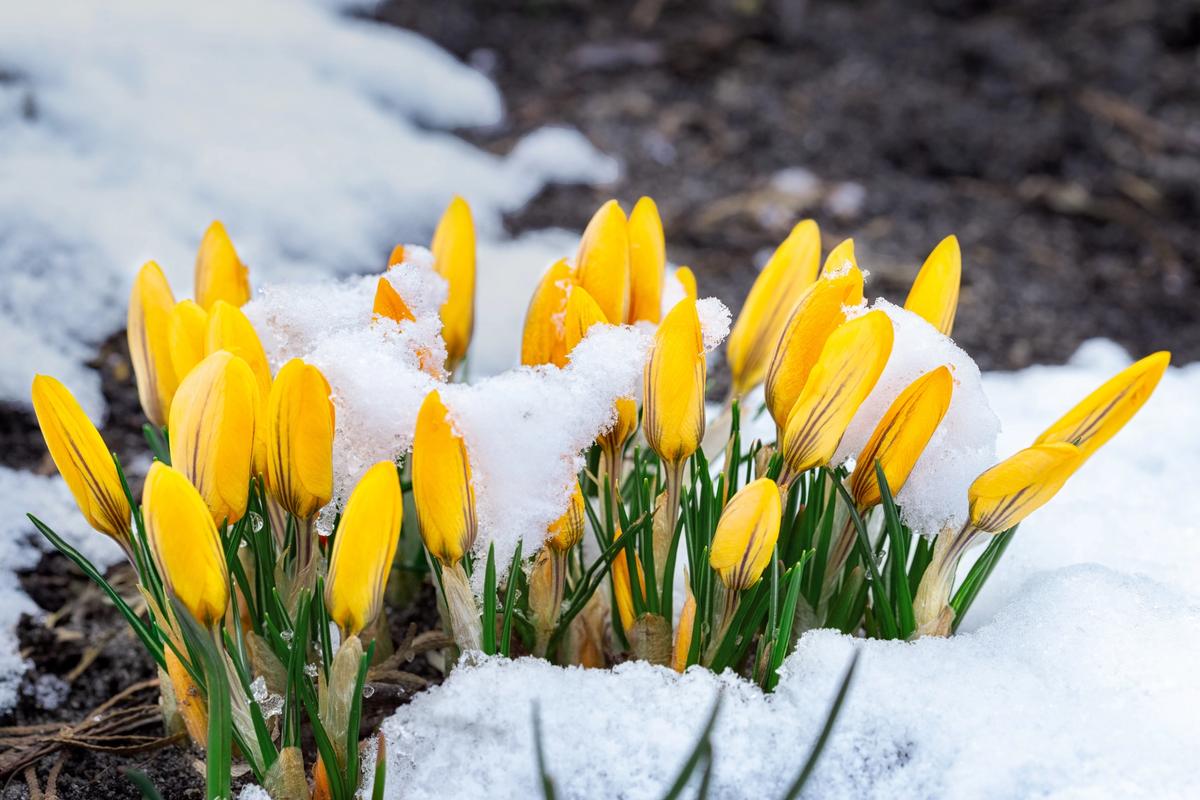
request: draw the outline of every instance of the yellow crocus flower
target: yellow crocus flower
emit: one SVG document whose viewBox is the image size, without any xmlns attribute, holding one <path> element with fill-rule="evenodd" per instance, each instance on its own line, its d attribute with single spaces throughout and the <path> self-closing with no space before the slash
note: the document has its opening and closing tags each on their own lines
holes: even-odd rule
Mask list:
<svg viewBox="0 0 1200 800">
<path fill-rule="evenodd" d="M 629 570 L 626 552 L 623 548 L 615 557 L 611 566 L 611 575 L 619 618 L 623 629 L 628 634 L 632 629 L 636 621 Z M 635 552 L 633 555 L 642 595 L 645 595 L 645 584 L 644 573 L 640 559 Z M 615 534 L 618 539 L 621 535 L 619 528 Z"/>
<path fill-rule="evenodd" d="M 330 396 L 330 386 L 319 369 L 293 358 L 281 368 L 270 390 L 265 422 L 267 449 L 266 487 L 279 505 L 301 520 L 311 519 L 332 498 L 332 452 L 335 424 L 335 411 Z"/>
<path fill-rule="evenodd" d="M 211 627 L 223 618 L 229 599 L 227 568 L 220 538 L 207 506 L 196 489 L 181 472 L 156 460 L 152 465 L 146 479 L 143 494 L 143 510 L 147 539 L 165 586 L 203 626 Z"/>
<path fill-rule="evenodd" d="M 149 261 L 142 266 L 135 279 L 131 293 L 127 317 L 127 333 L 130 355 L 136 378 L 140 403 L 146 416 L 154 426 L 162 427 L 167 422 L 170 406 L 177 384 L 175 369 L 172 364 L 169 341 L 170 319 L 175 302 L 171 289 L 161 269 L 155 261 Z"/>
<path fill-rule="evenodd" d="M 568 356 L 594 325 L 608 323 L 606 315 L 594 298 L 582 286 L 572 287 L 569 294 L 563 322 L 564 343 Z"/>
<path fill-rule="evenodd" d="M 582 540 L 584 534 L 585 516 L 584 499 L 578 481 L 573 486 L 567 509 L 558 519 L 549 526 L 545 545 L 558 553 L 566 553 Z"/>
<path fill-rule="evenodd" d="M 582 235 L 576 259 L 577 281 L 596 301 L 605 314 L 608 321 L 614 324 L 621 324 L 627 319 L 630 302 L 630 247 L 628 225 L 625 214 L 616 200 L 609 200 L 596 211 Z"/>
<path fill-rule="evenodd" d="M 130 530 L 131 510 L 113 457 L 100 435 L 70 391 L 55 378 L 38 374 L 33 380 L 31 394 L 34 411 L 45 442 L 52 458 L 86 520 L 94 529 L 111 537 L 130 553 Z"/>
<path fill-rule="evenodd" d="M 1170 362 L 1170 352 L 1160 351 L 1138 361 L 1116 375 L 1093 392 L 1048 428 L 1036 439 L 1035 444 L 1066 442 L 1076 445 L 1082 453 L 1084 461 L 1117 433 L 1131 419 L 1150 397 Z"/>
<path fill-rule="evenodd" d="M 731 591 L 744 591 L 757 583 L 773 555 L 781 524 L 782 506 L 779 486 L 770 478 L 759 478 L 739 490 L 725 507 L 717 524 L 710 551 L 710 566 L 717 571 L 722 582 Z"/>
<path fill-rule="evenodd" d="M 177 380 L 181 383 L 195 366 L 203 360 L 206 354 L 206 344 L 209 315 L 199 304 L 192 300 L 184 300 L 175 304 L 170 315 L 169 328 L 169 350 L 172 364 Z"/>
<path fill-rule="evenodd" d="M 606 452 L 611 452 L 618 457 L 622 452 L 626 443 L 636 431 L 638 422 L 636 401 L 632 398 L 618 398 L 615 404 L 616 418 L 612 426 L 598 437 L 597 441 Z"/>
<path fill-rule="evenodd" d="M 680 266 L 675 271 L 674 275 L 683 288 L 685 297 L 692 299 L 694 301 L 698 299 L 698 290 L 696 278 L 692 269 L 687 266 Z"/>
<path fill-rule="evenodd" d="M 971 524 L 979 530 L 998 533 L 1015 526 L 1051 499 L 1084 460 L 1083 452 L 1073 444 L 1057 442 L 1037 445 L 1022 450 L 984 472 L 969 487 L 968 494 Z"/>
<path fill-rule="evenodd" d="M 853 239 L 848 238 L 841 242 L 831 250 L 827 256 L 822 269 L 822 275 L 837 275 L 849 269 L 858 269 Z"/>
<path fill-rule="evenodd" d="M 672 652 L 671 666 L 677 672 L 681 673 L 685 672 L 692 642 L 697 608 L 696 600 L 689 585 L 685 600 L 676 629 Z"/>
<path fill-rule="evenodd" d="M 860 270 L 853 265 L 834 277 L 823 275 L 805 291 L 788 321 L 776 347 L 766 377 L 765 394 L 767 407 L 780 431 L 785 426 L 788 416 L 819 357 L 826 340 L 846 319 L 845 308 L 861 305 L 863 297 L 863 278 Z"/>
<path fill-rule="evenodd" d="M 947 366 L 940 366 L 912 382 L 891 404 L 857 458 L 855 470 L 850 479 L 850 489 L 859 509 L 866 509 L 882 502 L 881 491 L 876 472 L 876 461 L 881 464 L 893 497 L 899 494 L 911 472 L 946 413 L 951 400 L 954 381 Z"/>
<path fill-rule="evenodd" d="M 255 377 L 245 361 L 227 351 L 218 351 L 207 357 L 192 370 L 180 386 L 172 406 L 169 423 L 171 461 L 198 489 L 217 525 L 237 523 L 245 513 L 254 452 L 256 414 L 260 404 Z"/>
<path fill-rule="evenodd" d="M 705 422 L 704 395 L 706 368 L 703 338 L 695 302 L 685 298 L 669 311 L 656 332 L 653 347 L 644 371 L 643 428 L 648 444 L 662 458 L 670 464 L 680 464 L 694 453 L 703 437 Z"/>
<path fill-rule="evenodd" d="M 261 397 L 268 397 L 271 387 L 271 370 L 265 351 L 252 323 L 239 308 L 223 300 L 217 300 L 209 311 L 209 321 L 206 336 L 206 354 L 225 350 L 241 358 L 248 364 L 255 376 Z"/>
<path fill-rule="evenodd" d="M 345 637 L 357 634 L 374 621 L 382 606 L 382 599 L 400 535 L 403 510 L 402 492 L 396 467 L 391 461 L 381 461 L 370 468 L 354 488 L 342 514 L 335 536 L 326 584 L 326 603 L 331 617 L 340 627 Z"/>
<path fill-rule="evenodd" d="M 953 234 L 941 241 L 928 256 L 912 286 L 903 308 L 923 318 L 947 337 L 951 334 L 957 310 L 961 278 L 961 253 L 958 241 Z"/>
<path fill-rule="evenodd" d="M 563 326 L 568 296 L 573 284 L 573 273 L 566 260 L 562 259 L 553 264 L 542 277 L 529 303 L 524 322 L 521 347 L 521 364 L 527 366 L 551 364 L 561 368 L 567 365 L 567 354 Z"/>
<path fill-rule="evenodd" d="M 422 537 L 428 551 L 445 566 L 455 566 L 474 545 L 477 529 L 474 489 L 472 485 L 471 469 L 465 442 L 454 430 L 446 407 L 435 389 L 427 395 L 418 413 L 413 443 L 412 464 L 413 495 Z"/>
<path fill-rule="evenodd" d="M 476 236 L 470 208 L 464 198 L 455 195 L 438 223 L 431 245 L 435 270 L 447 281 L 449 288 L 447 298 L 440 311 L 447 352 L 446 368 L 452 373 L 465 356 L 473 334 L 476 272 Z"/>
<path fill-rule="evenodd" d="M 877 381 L 890 355 L 894 336 L 891 320 L 881 311 L 875 310 L 845 323 L 830 335 L 814 368 L 787 419 L 782 447 L 786 470 L 790 479 L 811 468 L 826 464 L 833 455 L 850 421 Z"/>
<path fill-rule="evenodd" d="M 787 238 L 776 250 L 756 279 L 736 320 L 727 343 L 727 361 L 732 374 L 732 389 L 735 397 L 742 397 L 764 379 L 776 344 L 791 313 L 802 294 L 816 279 L 820 265 L 820 234 L 817 224 L 810 219 L 797 224 Z"/>
<path fill-rule="evenodd" d="M 386 277 L 379 277 L 373 303 L 373 314 L 396 322 L 415 321 L 415 316 L 400 294 Z"/>
<path fill-rule="evenodd" d="M 389 255 L 387 262 L 387 268 L 389 269 L 404 262 L 406 251 L 404 245 L 400 244 L 394 247 Z"/>
<path fill-rule="evenodd" d="M 656 205 L 650 197 L 643 197 L 638 200 L 629 216 L 628 225 L 630 281 L 630 298 L 628 312 L 624 321 L 631 324 L 641 320 L 657 324 L 661 319 L 662 292 L 666 261 L 665 240 L 662 222 Z"/>
<path fill-rule="evenodd" d="M 194 291 L 196 301 L 206 310 L 211 310 L 216 301 L 225 301 L 236 307 L 242 306 L 250 299 L 251 293 L 248 277 L 248 269 L 240 260 L 226 229 L 220 221 L 213 221 L 207 229 L 198 252 L 195 264 Z"/>
</svg>

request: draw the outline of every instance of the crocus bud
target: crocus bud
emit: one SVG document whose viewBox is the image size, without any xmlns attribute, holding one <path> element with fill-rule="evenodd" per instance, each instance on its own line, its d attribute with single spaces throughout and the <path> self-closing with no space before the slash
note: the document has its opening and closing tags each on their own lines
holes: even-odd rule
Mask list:
<svg viewBox="0 0 1200 800">
<path fill-rule="evenodd" d="M 552 364 L 561 368 L 567 363 L 563 321 L 565 315 L 568 295 L 573 283 L 572 269 L 563 258 L 554 263 L 541 278 L 527 309 L 523 328 L 521 350 L 521 364 L 527 366 Z"/>
<path fill-rule="evenodd" d="M 830 276 L 840 274 L 849 269 L 858 269 L 853 239 L 848 238 L 842 241 L 829 252 L 825 260 L 822 270 L 822 274 Z"/>
<path fill-rule="evenodd" d="M 927 321 L 947 337 L 951 334 L 956 314 L 961 280 L 961 252 L 957 238 L 952 235 L 942 240 L 929 255 L 913 283 L 904 306 L 906 310 L 913 312 Z"/>
<path fill-rule="evenodd" d="M 228 576 L 221 540 L 206 504 L 196 489 L 181 472 L 157 461 L 152 464 L 144 485 L 143 508 L 147 539 L 165 586 L 203 626 L 212 626 L 222 619 L 229 601 Z"/>
<path fill-rule="evenodd" d="M 628 313 L 624 321 L 631 324 L 640 321 L 658 323 L 661 317 L 662 291 L 666 260 L 664 231 L 657 207 L 650 197 L 641 197 L 635 205 L 628 220 L 630 283 L 630 299 Z"/>
<path fill-rule="evenodd" d="M 470 464 L 464 440 L 454 431 L 447 408 L 435 389 L 427 395 L 418 413 L 413 443 L 412 464 L 413 495 L 422 537 L 428 551 L 446 566 L 454 565 L 473 547 L 477 532 L 474 489 L 472 485 Z"/>
<path fill-rule="evenodd" d="M 555 551 L 562 553 L 568 552 L 582 540 L 584 534 L 585 516 L 584 500 L 578 481 L 573 487 L 566 512 L 549 526 L 545 546 Z"/>
<path fill-rule="evenodd" d="M 217 301 L 224 301 L 236 307 L 244 305 L 251 297 L 247 267 L 241 262 L 223 224 L 215 220 L 206 231 L 196 258 L 195 267 L 194 290 L 196 300 L 205 310 L 210 310 Z"/>
<path fill-rule="evenodd" d="M 317 368 L 294 358 L 281 368 L 270 390 L 265 423 L 268 459 L 265 475 L 266 487 L 279 505 L 299 519 L 311 519 L 332 497 L 332 452 L 335 423 L 335 412 L 328 382 Z"/>
<path fill-rule="evenodd" d="M 653 347 L 644 371 L 643 429 L 649 446 L 668 463 L 677 464 L 687 459 L 697 448 L 704 434 L 705 420 L 704 395 L 706 368 L 703 338 L 695 302 L 685 298 L 670 310 L 656 331 Z"/>
<path fill-rule="evenodd" d="M 710 566 L 717 571 L 721 580 L 729 590 L 741 592 L 755 585 L 770 562 L 779 533 L 782 511 L 780 489 L 772 479 L 760 478 L 746 485 L 729 501 L 721 515 L 713 539 L 710 554 Z"/>
<path fill-rule="evenodd" d="M 196 365 L 200 363 L 206 355 L 206 344 L 209 315 L 199 304 L 191 300 L 184 300 L 177 303 L 172 310 L 169 323 L 169 350 L 172 364 L 177 380 L 181 383 Z"/>
<path fill-rule="evenodd" d="M 394 247 L 389 255 L 387 262 L 387 268 L 389 269 L 403 262 L 405 258 L 406 251 L 404 245 L 399 244 Z"/>
<path fill-rule="evenodd" d="M 694 301 L 698 299 L 698 291 L 696 278 L 691 268 L 687 266 L 680 266 L 675 271 L 674 275 L 683 288 L 685 296 Z"/>
<path fill-rule="evenodd" d="M 856 460 L 855 470 L 850 479 L 851 492 L 859 509 L 867 509 L 881 502 L 881 491 L 876 470 L 877 461 L 882 467 L 891 493 L 895 496 L 899 493 L 948 409 L 953 391 L 953 379 L 947 367 L 941 366 L 916 379 L 895 399 L 882 418 Z"/>
<path fill-rule="evenodd" d="M 1094 391 L 1041 434 L 1034 444 L 1065 442 L 1076 445 L 1082 453 L 1084 461 L 1117 433 L 1131 419 L 1150 397 L 1169 364 L 1170 352 L 1160 351 L 1144 358 L 1126 368 Z"/>
<path fill-rule="evenodd" d="M 435 270 L 447 281 L 449 289 L 447 299 L 440 310 L 447 353 L 446 368 L 452 372 L 465 356 L 472 337 L 474 320 L 476 257 L 476 237 L 470 208 L 463 198 L 455 196 L 440 219 L 431 244 Z"/>
<path fill-rule="evenodd" d="M 792 311 L 804 291 L 816 279 L 820 265 L 820 236 L 817 224 L 811 220 L 804 220 L 796 225 L 785 241 L 778 247 L 755 281 L 731 331 L 727 345 L 727 360 L 732 374 L 733 394 L 742 397 L 764 379 L 777 342 Z"/>
<path fill-rule="evenodd" d="M 1016 525 L 1051 499 L 1084 460 L 1083 452 L 1073 444 L 1057 442 L 1046 444 L 1038 444 L 1023 450 L 987 470 L 974 480 L 968 491 L 971 523 L 974 527 L 987 532 L 999 533 Z"/>
<path fill-rule="evenodd" d="M 97 430 L 74 397 L 60 382 L 49 376 L 37 375 L 32 382 L 32 402 L 37 420 L 49 452 L 87 522 L 96 530 L 113 538 L 129 553 L 131 509 L 123 489 L 114 459 Z"/>
<path fill-rule="evenodd" d="M 683 673 L 686 669 L 694 632 L 695 619 L 697 607 L 695 598 L 689 585 L 676 630 L 672 653 L 671 666 L 676 672 Z"/>
<path fill-rule="evenodd" d="M 131 293 L 127 317 L 127 334 L 131 360 L 136 377 L 139 399 L 144 413 L 153 425 L 160 427 L 166 424 L 172 399 L 177 386 L 176 373 L 171 360 L 170 343 L 170 316 L 175 303 L 170 286 L 157 263 L 150 261 L 143 265 L 135 279 Z"/>
<path fill-rule="evenodd" d="M 616 200 L 609 200 L 594 214 L 582 236 L 576 258 L 577 281 L 597 302 L 609 322 L 620 325 L 627 319 L 630 302 L 630 249 L 627 219 Z"/>
<path fill-rule="evenodd" d="M 260 404 L 255 378 L 245 361 L 225 351 L 216 351 L 192 370 L 180 386 L 172 406 L 169 423 L 171 461 L 197 488 L 217 525 L 239 521 L 246 511 L 255 439 L 256 414 Z"/>
<path fill-rule="evenodd" d="M 890 356 L 893 340 L 892 322 L 882 311 L 875 310 L 847 322 L 832 333 L 786 421 L 782 449 L 786 471 L 793 477 L 811 468 L 826 464 L 833 455 L 850 421 L 877 381 Z"/>
<path fill-rule="evenodd" d="M 622 453 L 626 443 L 636 431 L 638 422 L 637 407 L 635 400 L 627 397 L 618 399 L 615 404 L 616 419 L 612 426 L 598 437 L 597 441 L 605 451 L 618 455 Z"/>
<path fill-rule="evenodd" d="M 606 324 L 607 320 L 604 312 L 592 296 L 583 287 L 573 287 L 569 294 L 563 324 L 565 346 L 568 357 L 575 347 L 586 335 L 593 325 Z"/>
<path fill-rule="evenodd" d="M 374 621 L 382 606 L 382 599 L 399 539 L 403 510 L 402 492 L 396 467 L 391 461 L 382 461 L 370 468 L 356 485 L 341 516 L 334 541 L 326 585 L 326 603 L 330 616 L 340 627 L 346 636 L 357 634 Z"/>
<path fill-rule="evenodd" d="M 827 339 L 846 319 L 845 308 L 860 305 L 863 298 L 863 278 L 858 268 L 852 265 L 835 276 L 822 276 L 805 291 L 788 321 L 778 342 L 767 373 L 765 390 L 766 404 L 779 430 L 785 426 L 788 416 L 819 357 Z"/>
<path fill-rule="evenodd" d="M 627 632 L 631 631 L 636 620 L 632 592 L 630 576 L 626 553 L 623 548 L 615 557 L 611 566 L 611 576 L 619 617 L 623 630 Z M 645 594 L 645 584 L 644 573 L 640 559 L 635 552 L 633 557 L 642 594 Z M 616 534 L 618 538 L 621 534 L 619 528 Z"/>
<path fill-rule="evenodd" d="M 251 369 L 256 379 L 261 397 L 268 398 L 271 388 L 271 370 L 263 346 L 253 325 L 239 308 L 223 300 L 217 300 L 209 310 L 209 321 L 206 336 L 206 353 L 210 354 L 220 350 L 225 350 L 243 359 Z"/>
</svg>

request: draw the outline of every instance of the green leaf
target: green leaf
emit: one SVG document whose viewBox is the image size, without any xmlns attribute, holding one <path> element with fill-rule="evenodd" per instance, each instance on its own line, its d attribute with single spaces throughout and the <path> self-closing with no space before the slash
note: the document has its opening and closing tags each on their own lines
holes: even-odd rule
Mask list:
<svg viewBox="0 0 1200 800">
<path fill-rule="evenodd" d="M 979 558 L 973 565 L 951 602 L 955 615 L 952 625 L 952 631 L 956 631 L 977 596 L 1006 550 L 1019 526 L 1015 526 L 993 537 Z"/>
<path fill-rule="evenodd" d="M 231 773 L 233 728 L 230 691 L 222 657 L 212 636 L 200 626 L 185 606 L 176 599 L 172 598 L 175 615 L 190 646 L 199 654 L 206 680 L 208 711 L 206 782 L 208 800 L 224 800 L 231 797 Z"/>
<path fill-rule="evenodd" d="M 483 595 L 482 628 L 482 650 L 487 655 L 496 655 L 497 578 L 494 543 L 490 543 L 486 563 Z"/>
<path fill-rule="evenodd" d="M 539 775 L 543 800 L 556 800 L 556 793 L 554 781 L 548 771 L 545 757 L 539 705 L 535 701 L 532 710 L 532 718 L 536 763 Z"/>
<path fill-rule="evenodd" d="M 162 800 L 162 797 L 155 787 L 153 783 L 145 773 L 134 769 L 124 770 L 124 774 L 129 781 L 134 784 L 141 794 L 143 800 Z"/>
<path fill-rule="evenodd" d="M 718 693 L 706 723 L 697 742 L 681 768 L 675 780 L 662 800 L 677 800 L 691 779 L 701 761 L 705 760 L 711 764 L 712 757 L 711 736 L 724 698 L 723 694 Z"/>
<path fill-rule="evenodd" d="M 515 613 L 515 598 L 516 588 L 521 571 L 522 544 L 519 540 L 509 569 L 504 602 L 501 638 L 499 648 L 501 655 L 508 657 L 510 652 L 512 625 Z"/>
<path fill-rule="evenodd" d="M 834 701 L 827 716 L 821 732 L 801 770 L 784 795 L 784 800 L 794 800 L 801 793 L 815 768 L 828 741 L 847 695 L 856 669 L 860 652 L 856 651 L 851 660 Z"/>
<path fill-rule="evenodd" d="M 897 628 L 890 604 L 882 593 L 883 582 L 878 570 L 873 549 L 869 540 L 865 524 L 857 510 L 852 498 L 842 482 L 831 475 L 833 484 L 847 505 L 857 533 L 857 541 L 862 556 L 867 565 L 871 580 L 871 590 L 877 601 L 874 605 L 875 612 L 879 619 L 883 637 L 890 639 L 898 638 Z"/>
<path fill-rule="evenodd" d="M 889 540 L 889 562 L 892 567 L 889 583 L 897 612 L 899 638 L 907 639 L 915 632 L 916 628 L 913 598 L 907 576 L 908 546 L 913 536 L 902 523 L 881 463 L 877 460 L 875 466 L 885 517 L 885 526 Z"/>
</svg>

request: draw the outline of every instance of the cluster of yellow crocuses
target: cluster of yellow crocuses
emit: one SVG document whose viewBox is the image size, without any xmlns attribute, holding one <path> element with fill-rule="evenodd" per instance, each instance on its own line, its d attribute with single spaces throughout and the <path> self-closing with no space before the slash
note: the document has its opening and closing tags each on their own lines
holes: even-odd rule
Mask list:
<svg viewBox="0 0 1200 800">
<path fill-rule="evenodd" d="M 707 364 L 694 275 L 685 266 L 674 273 L 684 290 L 681 300 L 663 311 L 667 261 L 663 225 L 653 200 L 642 197 L 627 216 L 615 200 L 604 204 L 587 225 L 574 260 L 559 260 L 541 277 L 527 309 L 519 357 L 524 366 L 564 366 L 593 325 L 656 325 L 640 400 L 621 398 L 595 444 L 597 472 L 582 475 L 564 515 L 548 529 L 545 546 L 529 560 L 523 599 L 532 653 L 595 665 L 619 657 L 617 642 L 676 667 L 717 663 L 747 644 L 746 626 L 784 648 L 795 634 L 790 622 L 765 631 L 766 602 L 744 601 L 774 563 L 776 602 L 790 579 L 817 623 L 854 607 L 853 564 L 863 519 L 898 494 L 950 408 L 956 380 L 949 365 L 937 366 L 905 387 L 886 410 L 849 471 L 831 462 L 852 420 L 881 377 L 893 350 L 893 322 L 885 311 L 863 308 L 863 280 L 850 239 L 832 248 L 822 263 L 820 231 L 811 219 L 798 223 L 757 276 L 725 346 L 732 387 L 727 413 L 761 385 L 777 437 L 743 455 L 730 440 L 718 442 L 722 491 L 705 495 L 687 466 L 705 441 Z M 317 368 L 294 359 L 273 372 L 253 326 L 239 308 L 251 297 L 247 273 L 222 225 L 211 225 L 196 261 L 195 300 L 176 301 L 159 266 L 148 262 L 136 276 L 127 330 L 141 404 L 161 446 L 145 484 L 141 509 L 149 547 L 165 586 L 203 626 L 223 625 L 234 592 L 223 531 L 243 519 L 256 486 L 264 490 L 264 510 L 282 560 L 279 589 L 288 598 L 323 584 L 325 609 L 349 642 L 377 621 L 403 521 L 402 468 L 410 477 L 418 527 L 439 588 L 444 623 L 463 650 L 479 648 L 489 632 L 469 580 L 478 531 L 470 458 L 438 391 L 429 392 L 419 410 L 408 464 L 378 463 L 367 471 L 345 502 L 331 545 L 322 545 L 314 530 L 315 515 L 332 500 L 334 415 L 329 386 Z M 949 600 L 962 554 L 982 538 L 1010 530 L 1054 495 L 1074 471 L 1142 406 L 1167 367 L 1170 355 L 1159 352 L 1133 364 L 1086 398 L 1027 448 L 978 476 L 969 490 L 970 519 L 960 530 L 938 532 L 914 577 L 920 586 L 904 603 L 913 618 L 901 635 L 948 634 L 955 616 Z M 36 378 L 33 402 L 51 453 L 91 526 L 115 538 L 138 564 L 131 533 L 135 509 L 109 450 L 68 391 L 51 377 Z M 431 241 L 435 267 L 450 288 L 441 313 L 446 362 L 422 353 L 421 367 L 435 376 L 451 375 L 466 356 L 474 326 L 475 238 L 468 206 L 455 198 Z M 962 266 L 958 241 L 951 235 L 932 249 L 903 306 L 945 336 L 953 332 Z M 579 543 L 604 515 L 601 566 L 610 572 L 613 607 L 563 593 L 598 586 L 584 579 Z M 688 543 L 690 586 L 677 623 L 668 585 L 680 539 Z M 784 560 L 781 529 L 791 537 L 806 512 L 812 529 L 831 527 L 823 543 L 805 540 L 802 559 Z M 373 313 L 401 322 L 415 317 L 391 282 L 380 278 Z M 609 615 L 615 631 L 601 635 L 590 625 L 560 619 L 567 605 Z M 830 504 L 795 502 L 820 488 L 831 480 Z M 564 628 L 581 640 L 554 652 Z M 647 468 L 637 434 L 657 460 Z M 737 475 L 744 465 L 748 478 L 738 491 Z M 398 246 L 388 267 L 405 260 Z"/>
</svg>

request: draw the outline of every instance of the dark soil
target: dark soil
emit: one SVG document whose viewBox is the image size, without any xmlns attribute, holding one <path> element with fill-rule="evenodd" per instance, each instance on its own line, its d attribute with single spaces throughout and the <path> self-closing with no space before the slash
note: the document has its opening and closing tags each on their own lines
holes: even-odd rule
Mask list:
<svg viewBox="0 0 1200 800">
<path fill-rule="evenodd" d="M 437 3 L 387 2 L 374 13 L 381 20 L 417 30 L 492 75 L 509 105 L 502 127 L 462 135 L 498 153 L 543 124 L 571 124 L 624 163 L 623 177 L 612 187 L 552 187 L 508 221 L 513 233 L 548 226 L 580 228 L 603 199 L 654 195 L 664 216 L 671 259 L 695 267 L 703 290 L 737 308 L 765 254 L 805 215 L 819 219 L 828 246 L 851 234 L 874 293 L 900 301 L 926 252 L 945 234 L 958 234 L 966 269 L 955 338 L 987 369 L 1062 361 L 1086 338 L 1107 335 L 1137 353 L 1170 348 L 1180 363 L 1200 359 L 1200 80 L 1200 1 L 1078 3 L 1046 0 L 905 3 L 786 0 L 525 0 L 443 0 Z M 32 664 L 21 703 L 0 724 L 75 723 L 119 690 L 154 676 L 154 669 L 116 614 L 65 559 L 49 555 L 22 583 L 48 613 L 69 606 L 54 627 L 26 619 L 18 632 Z M 72 748 L 56 782 L 62 800 L 139 797 L 122 771 L 145 770 L 167 798 L 201 797 L 203 784 L 190 750 L 174 746 L 121 757 Z M 104 343 L 96 359 L 112 414 L 103 434 L 127 464 L 145 450 L 123 335 Z M 52 472 L 31 414 L 0 408 L 0 464 Z M 410 603 L 391 611 L 392 638 L 432 629 L 437 615 L 427 586 Z M 70 675 L 93 646 L 99 650 L 52 711 L 41 708 L 32 691 L 38 682 Z M 377 686 L 363 723 L 371 725 L 412 694 L 418 682 Z M 420 657 L 398 668 L 435 682 L 438 673 Z M 0 800 L 30 797 L 20 774 L 0 791 Z M 49 756 L 38 767 L 42 788 L 55 761 Z"/>
</svg>

